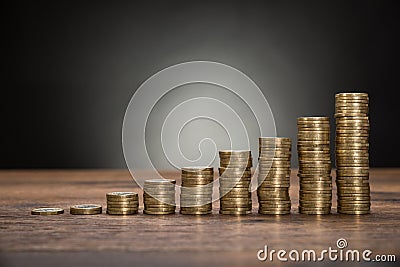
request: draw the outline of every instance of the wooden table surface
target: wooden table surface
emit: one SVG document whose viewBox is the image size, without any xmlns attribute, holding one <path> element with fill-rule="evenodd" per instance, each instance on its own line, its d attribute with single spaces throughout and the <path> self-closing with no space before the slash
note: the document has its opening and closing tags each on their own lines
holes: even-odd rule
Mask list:
<svg viewBox="0 0 400 267">
<path fill-rule="evenodd" d="M 68 207 L 75 204 L 94 203 L 106 206 L 105 193 L 115 191 L 132 191 L 142 193 L 126 170 L 36 170 L 0 171 L 0 266 L 82 266 L 205 266 L 264 266 L 279 262 L 259 262 L 255 253 L 266 245 L 271 249 L 310 249 L 321 250 L 330 246 L 336 248 L 336 239 L 345 238 L 350 249 L 370 249 L 375 254 L 394 254 L 400 260 L 400 169 L 371 169 L 372 214 L 363 216 L 341 215 L 336 213 L 336 198 L 334 197 L 333 214 L 322 216 L 300 215 L 296 210 L 298 202 L 298 181 L 296 177 L 297 171 L 292 171 L 292 185 L 290 191 L 292 202 L 292 214 L 284 216 L 266 216 L 257 214 L 256 197 L 253 193 L 253 215 L 238 217 L 218 214 L 218 203 L 214 203 L 214 214 L 206 216 L 188 216 L 183 215 L 155 216 L 141 214 L 130 216 L 110 216 L 105 214 L 85 216 L 70 215 Z M 31 209 L 43 206 L 61 207 L 66 209 L 66 214 L 54 216 L 38 216 L 30 215 Z M 177 174 L 169 173 L 172 177 Z"/>
</svg>

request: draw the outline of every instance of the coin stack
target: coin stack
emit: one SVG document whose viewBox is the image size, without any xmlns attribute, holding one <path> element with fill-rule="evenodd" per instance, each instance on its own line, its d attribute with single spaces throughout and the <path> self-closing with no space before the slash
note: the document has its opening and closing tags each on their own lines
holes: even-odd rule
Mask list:
<svg viewBox="0 0 400 267">
<path fill-rule="evenodd" d="M 251 192 L 249 190 L 251 179 L 251 174 L 252 160 L 251 151 L 237 150 L 225 150 L 219 151 L 220 161 L 219 175 L 220 175 L 219 181 L 220 185 L 220 214 L 235 215 L 241 215 L 250 214 L 252 210 Z"/>
<path fill-rule="evenodd" d="M 111 192 L 113 193 L 108 193 L 106 194 L 107 206 L 107 214 L 112 215 L 129 215 L 136 214 L 138 213 L 139 205 L 138 194 L 134 192 Z"/>
<path fill-rule="evenodd" d="M 175 214 L 176 205 L 175 202 L 175 187 L 176 181 L 169 179 L 152 179 L 144 181 L 144 190 L 143 195 L 144 207 L 143 214 L 160 215 Z"/>
<path fill-rule="evenodd" d="M 182 179 L 180 199 L 180 213 L 187 215 L 203 215 L 212 213 L 212 203 L 213 181 L 214 176 L 213 167 L 187 167 L 181 169 L 181 179 Z"/>
<path fill-rule="evenodd" d="M 330 126 L 328 117 L 302 117 L 297 119 L 298 129 L 298 149 L 299 171 L 298 176 L 300 181 L 299 204 L 299 212 L 305 214 L 329 214 L 331 210 L 332 198 L 332 182 L 331 171 L 330 148 Z"/>
<path fill-rule="evenodd" d="M 369 122 L 369 98 L 367 93 L 340 93 L 335 95 L 336 141 L 336 181 L 338 201 L 338 212 L 345 214 L 368 214 L 370 211 L 370 197 L 369 174 L 369 131 L 370 127 Z"/>
<path fill-rule="evenodd" d="M 277 215 L 282 214 L 289 214 L 291 209 L 291 202 L 289 194 L 290 179 L 291 138 L 259 137 L 259 166 L 258 185 L 257 193 L 259 205 L 259 214 L 266 214 Z"/>
</svg>

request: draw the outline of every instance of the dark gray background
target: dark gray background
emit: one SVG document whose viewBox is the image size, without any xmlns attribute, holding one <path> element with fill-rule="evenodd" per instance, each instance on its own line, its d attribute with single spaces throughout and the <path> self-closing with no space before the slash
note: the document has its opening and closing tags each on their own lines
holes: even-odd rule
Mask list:
<svg viewBox="0 0 400 267">
<path fill-rule="evenodd" d="M 3 7 L 5 31 L 5 71 L 3 75 L 2 97 L 3 137 L 1 168 L 94 168 L 125 167 L 121 145 L 121 126 L 126 106 L 138 86 L 151 75 L 170 65 L 193 60 L 209 60 L 228 64 L 242 71 L 252 78 L 264 92 L 275 115 L 278 135 L 296 138 L 296 117 L 311 115 L 330 115 L 333 123 L 334 93 L 342 91 L 367 91 L 370 95 L 371 115 L 371 166 L 399 166 L 400 161 L 399 112 L 399 17 L 393 1 L 142 1 L 115 2 L 85 1 L 40 1 L 24 2 L 14 1 Z"/>
</svg>

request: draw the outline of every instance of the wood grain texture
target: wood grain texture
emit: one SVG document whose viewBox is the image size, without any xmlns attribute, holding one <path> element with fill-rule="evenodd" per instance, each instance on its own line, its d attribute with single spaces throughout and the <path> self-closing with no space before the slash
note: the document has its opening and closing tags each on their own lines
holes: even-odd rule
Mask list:
<svg viewBox="0 0 400 267">
<path fill-rule="evenodd" d="M 266 216 L 257 214 L 256 197 L 253 193 L 253 215 L 239 217 L 218 215 L 218 203 L 214 203 L 214 214 L 206 216 L 187 216 L 178 214 L 166 216 L 137 215 L 129 216 L 109 216 L 104 213 L 100 215 L 82 216 L 70 215 L 68 207 L 75 204 L 90 203 L 106 205 L 105 193 L 115 191 L 133 191 L 142 193 L 126 170 L 76 170 L 0 171 L 0 263 L 21 265 L 34 259 L 42 263 L 56 261 L 56 257 L 63 257 L 67 267 L 77 259 L 90 264 L 119 262 L 131 267 L 133 262 L 141 266 L 154 265 L 184 266 L 190 261 L 192 266 L 213 265 L 260 265 L 256 258 L 256 252 L 266 244 L 271 248 L 296 249 L 322 249 L 330 246 L 334 247 L 338 238 L 346 238 L 351 248 L 369 248 L 375 253 L 395 254 L 400 258 L 399 248 L 400 244 L 400 169 L 372 169 L 371 173 L 372 211 L 371 215 L 357 216 L 336 214 L 336 198 L 334 198 L 333 214 L 324 216 L 301 215 L 297 213 L 298 189 L 297 171 L 292 171 L 290 194 L 292 201 L 292 214 L 283 216 Z M 30 209 L 43 206 L 61 207 L 66 209 L 66 214 L 55 216 L 30 216 Z M 177 173 L 166 173 L 170 177 L 177 177 Z"/>
</svg>

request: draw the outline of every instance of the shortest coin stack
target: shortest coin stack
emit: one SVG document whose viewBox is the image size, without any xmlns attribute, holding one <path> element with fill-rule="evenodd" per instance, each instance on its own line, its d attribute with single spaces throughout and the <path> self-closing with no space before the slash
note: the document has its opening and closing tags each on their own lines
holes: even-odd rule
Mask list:
<svg viewBox="0 0 400 267">
<path fill-rule="evenodd" d="M 289 194 L 290 180 L 290 175 L 291 171 L 290 167 L 291 151 L 291 138 L 275 137 L 259 137 L 259 169 L 258 182 L 259 186 L 257 190 L 257 193 L 259 205 L 259 213 L 262 214 L 274 215 L 289 214 L 291 209 L 291 202 Z"/>
<path fill-rule="evenodd" d="M 79 205 L 75 205 L 70 207 L 70 214 L 75 215 L 90 215 L 101 214 L 102 212 L 102 208 L 100 205 L 92 204 L 81 204 Z"/>
<path fill-rule="evenodd" d="M 108 193 L 106 194 L 107 202 L 107 214 L 114 215 L 129 215 L 136 214 L 138 213 L 139 205 L 138 194 L 134 192 L 111 192 L 113 193 Z"/>
<path fill-rule="evenodd" d="M 176 181 L 169 179 L 152 179 L 144 181 L 144 190 L 143 195 L 144 207 L 143 214 L 160 215 L 175 214 L 176 205 L 175 202 L 175 187 Z"/>
<path fill-rule="evenodd" d="M 213 167 L 187 167 L 181 169 L 181 175 L 182 183 L 180 199 L 180 213 L 187 215 L 204 215 L 212 213 L 212 203 L 213 181 Z"/>
<path fill-rule="evenodd" d="M 32 210 L 31 213 L 33 215 L 57 215 L 62 214 L 64 213 L 64 209 L 58 208 L 46 207 L 48 208 L 37 208 Z"/>
</svg>

